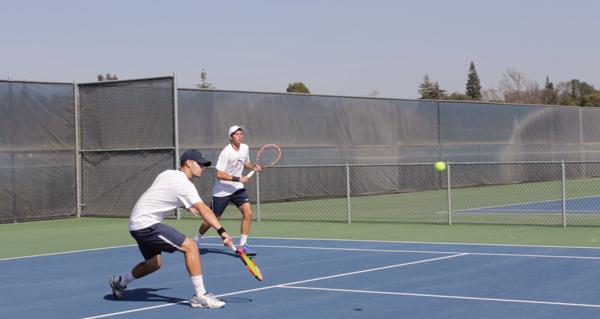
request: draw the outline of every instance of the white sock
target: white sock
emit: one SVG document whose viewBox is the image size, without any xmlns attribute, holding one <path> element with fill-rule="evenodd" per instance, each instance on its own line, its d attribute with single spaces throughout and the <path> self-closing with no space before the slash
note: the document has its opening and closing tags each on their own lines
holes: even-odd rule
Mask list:
<svg viewBox="0 0 600 319">
<path fill-rule="evenodd" d="M 121 277 L 120 282 L 119 284 L 124 287 L 125 286 L 126 286 L 131 282 L 135 280 L 135 279 L 132 273 L 130 271 L 122 276 Z"/>
<path fill-rule="evenodd" d="M 248 235 L 241 234 L 240 237 L 239 245 L 242 246 L 246 245 L 247 243 Z"/>
<path fill-rule="evenodd" d="M 201 275 L 197 275 L 199 276 L 192 276 L 190 277 L 192 281 L 196 294 L 196 296 L 201 296 L 205 294 L 206 294 L 206 292 L 203 281 L 203 276 Z"/>
</svg>

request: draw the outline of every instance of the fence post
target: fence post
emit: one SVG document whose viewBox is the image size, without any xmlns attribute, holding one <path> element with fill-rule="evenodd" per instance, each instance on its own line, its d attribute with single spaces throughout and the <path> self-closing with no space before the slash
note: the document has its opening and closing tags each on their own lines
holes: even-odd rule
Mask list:
<svg viewBox="0 0 600 319">
<path fill-rule="evenodd" d="M 565 170 L 565 164 L 563 159 L 561 162 L 561 171 L 562 201 L 562 224 L 563 228 L 566 227 L 567 223 L 566 218 L 566 180 L 565 175 L 566 177 Z"/>
<path fill-rule="evenodd" d="M 76 184 L 76 216 L 81 218 L 82 198 L 82 188 L 81 149 L 81 139 L 80 116 L 80 96 L 79 87 L 77 81 L 73 81 L 74 95 L 74 110 L 75 132 L 75 162 Z"/>
<path fill-rule="evenodd" d="M 449 163 L 447 166 L 447 189 L 448 209 L 448 225 L 452 225 L 452 206 L 451 187 L 451 166 Z"/>
<path fill-rule="evenodd" d="M 173 116 L 174 138 L 174 165 L 175 169 L 180 169 L 179 152 L 179 138 L 178 111 L 177 86 L 176 75 L 174 71 L 173 74 L 173 104 Z M 176 209 L 176 219 L 179 220 L 181 219 L 181 213 L 180 209 Z"/>
<path fill-rule="evenodd" d="M 346 181 L 347 201 L 347 223 L 351 224 L 351 215 L 350 188 L 350 167 L 348 163 L 346 163 Z"/>
<path fill-rule="evenodd" d="M 259 222 L 261 221 L 260 201 L 260 172 L 257 172 L 256 175 L 256 197 L 257 215 L 257 221 Z"/>
</svg>

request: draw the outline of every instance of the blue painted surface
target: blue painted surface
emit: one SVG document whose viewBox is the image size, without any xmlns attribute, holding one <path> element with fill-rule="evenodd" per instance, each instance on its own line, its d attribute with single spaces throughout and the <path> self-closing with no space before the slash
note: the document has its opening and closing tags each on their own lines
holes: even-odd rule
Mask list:
<svg viewBox="0 0 600 319">
<path fill-rule="evenodd" d="M 109 314 L 109 318 L 286 318 L 591 318 L 600 318 L 600 308 L 479 300 L 453 299 L 449 297 L 490 298 L 530 301 L 600 305 L 600 249 L 522 246 L 480 245 L 355 241 L 252 238 L 253 246 L 260 252 L 256 259 L 266 279 L 259 283 L 248 273 L 239 260 L 219 245 L 216 239 L 207 239 L 206 251 L 202 255 L 206 288 L 217 295 L 226 294 L 227 307 L 215 310 L 190 308 L 187 304 L 176 304 L 191 298 L 193 290 L 180 253 L 164 255 L 163 269 L 130 284 L 123 300 L 113 300 L 108 285 L 108 275 L 124 273 L 142 259 L 136 247 L 127 247 L 59 255 L 0 260 L 0 318 L 79 318 Z M 395 265 L 395 267 L 324 279 L 317 278 Z M 330 291 L 321 289 L 335 289 L 412 294 L 420 296 L 366 293 L 355 291 Z M 312 287 L 320 290 L 294 289 L 276 287 L 282 285 L 297 287 Z M 430 261 L 425 260 L 450 256 L 450 258 Z M 165 306 L 157 309 L 143 309 L 151 306 Z M 425 262 L 402 266 L 396 266 L 419 261 Z M 141 310 L 122 314 L 115 313 L 131 310 Z"/>
</svg>

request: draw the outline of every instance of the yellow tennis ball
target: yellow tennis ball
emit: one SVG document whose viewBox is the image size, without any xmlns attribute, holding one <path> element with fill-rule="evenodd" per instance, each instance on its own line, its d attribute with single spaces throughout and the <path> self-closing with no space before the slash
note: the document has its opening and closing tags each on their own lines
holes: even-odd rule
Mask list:
<svg viewBox="0 0 600 319">
<path fill-rule="evenodd" d="M 437 161 L 434 166 L 436 171 L 438 172 L 442 172 L 446 170 L 446 163 L 441 161 Z"/>
</svg>

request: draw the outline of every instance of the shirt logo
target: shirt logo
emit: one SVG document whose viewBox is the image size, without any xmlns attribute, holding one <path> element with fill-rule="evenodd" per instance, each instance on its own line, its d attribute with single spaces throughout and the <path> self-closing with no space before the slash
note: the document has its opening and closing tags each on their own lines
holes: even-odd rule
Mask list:
<svg viewBox="0 0 600 319">
<path fill-rule="evenodd" d="M 233 164 L 233 166 L 237 169 L 242 168 L 244 164 L 244 161 L 240 159 L 237 159 Z"/>
</svg>

